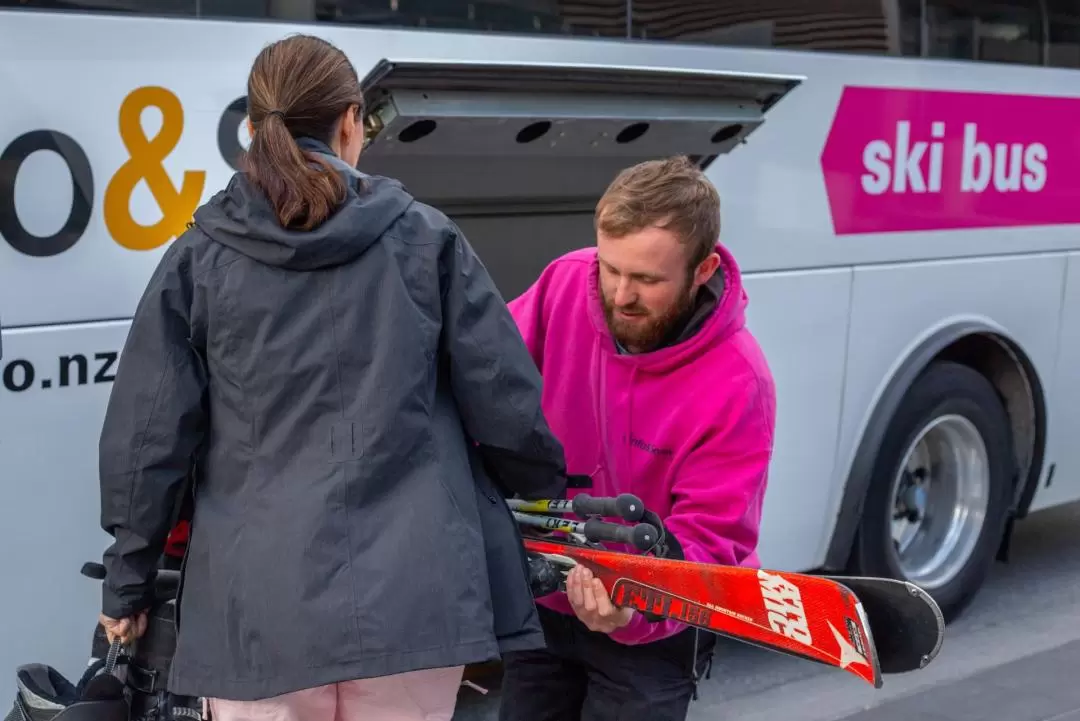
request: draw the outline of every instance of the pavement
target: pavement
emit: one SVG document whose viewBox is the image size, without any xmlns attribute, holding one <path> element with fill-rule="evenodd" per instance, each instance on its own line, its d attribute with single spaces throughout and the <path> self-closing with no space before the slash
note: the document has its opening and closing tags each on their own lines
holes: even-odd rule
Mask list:
<svg viewBox="0 0 1080 721">
<path fill-rule="evenodd" d="M 948 627 L 941 655 L 925 669 L 907 674 L 885 676 L 882 689 L 875 689 L 848 674 L 725 639 L 718 646 L 711 679 L 701 682 L 699 700 L 691 705 L 687 721 L 914 721 L 1080 721 L 1080 503 L 1034 514 L 1017 525 L 1009 563 L 996 564 L 986 584 L 968 610 Z M 453 721 L 494 721 L 497 717 L 498 689 L 486 697 L 465 687 Z"/>
<path fill-rule="evenodd" d="M 843 717 L 843 721 L 971 721 L 1080 721 L 1080 683 L 1075 671 L 1080 668 L 1080 641 L 1073 641 L 1053 649 L 1039 652 L 972 675 L 952 683 L 931 688 L 922 692 L 887 702 L 875 708 Z"/>
</svg>

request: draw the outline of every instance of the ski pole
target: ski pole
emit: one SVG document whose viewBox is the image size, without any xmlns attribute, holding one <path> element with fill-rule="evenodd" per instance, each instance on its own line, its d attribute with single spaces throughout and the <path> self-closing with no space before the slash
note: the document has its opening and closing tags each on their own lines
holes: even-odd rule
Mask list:
<svg viewBox="0 0 1080 721">
<path fill-rule="evenodd" d="M 608 542 L 628 544 L 643 552 L 647 551 L 655 545 L 659 535 L 658 531 L 652 524 L 640 523 L 633 526 L 627 526 L 606 522 L 593 518 L 583 522 L 548 516 L 544 516 L 515 511 L 514 518 L 521 524 L 547 530 L 581 534 L 590 542 Z"/>
<path fill-rule="evenodd" d="M 642 520 L 644 513 L 644 504 L 637 496 L 627 493 L 614 497 L 594 497 L 584 493 L 580 493 L 570 500 L 534 500 L 508 499 L 508 503 L 513 510 L 528 513 L 572 513 L 581 517 L 597 516 L 618 517 L 629 522 L 637 522 Z"/>
</svg>

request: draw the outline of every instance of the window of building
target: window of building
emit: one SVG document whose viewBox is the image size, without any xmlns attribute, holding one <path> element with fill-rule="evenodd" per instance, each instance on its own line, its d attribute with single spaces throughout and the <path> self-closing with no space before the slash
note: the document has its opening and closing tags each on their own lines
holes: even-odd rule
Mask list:
<svg viewBox="0 0 1080 721">
<path fill-rule="evenodd" d="M 939 58 L 1080 68 L 1080 0 L 743 0 L 0 0 L 0 7 L 142 14 L 146 15 L 268 19 L 302 23 L 328 23 L 383 27 L 658 40 L 709 45 L 807 50 L 860 54 Z"/>
<path fill-rule="evenodd" d="M 198 13 L 200 17 L 253 18 L 265 18 L 272 17 L 302 21 L 310 21 L 314 19 L 313 4 L 310 0 L 243 0 L 199 0 Z"/>
<path fill-rule="evenodd" d="M 926 53 L 929 57 L 1039 65 L 1043 64 L 1043 17 L 1038 0 L 1015 0 L 1008 2 L 981 2 L 977 0 L 926 0 L 928 41 Z"/>
<path fill-rule="evenodd" d="M 1049 34 L 1048 38 L 1047 59 L 1049 65 L 1057 67 L 1080 68 L 1080 0 L 1047 0 Z"/>
<path fill-rule="evenodd" d="M 899 35 L 899 53 L 904 56 L 911 57 L 917 57 L 923 55 L 923 12 L 924 4 L 923 0 L 897 0 L 895 6 L 898 17 L 896 21 Z"/>
<path fill-rule="evenodd" d="M 611 36 L 620 37 L 625 35 L 626 0 L 592 0 L 582 3 L 568 3 L 557 0 L 200 0 L 202 16 L 262 17 L 299 22 L 323 22 L 369 26 L 537 34 L 565 34 Z"/>
<path fill-rule="evenodd" d="M 622 38 L 627 36 L 627 0 L 435 0 L 0 0 L 0 7 L 59 10 L 120 12 L 153 15 L 175 15 L 200 17 L 270 19 L 302 23 L 323 22 L 372 26 L 533 34 L 555 34 Z"/>
<path fill-rule="evenodd" d="M 632 0 L 632 37 L 692 43 L 875 54 L 898 54 L 900 46 L 899 18 L 887 15 L 886 7 L 892 5 L 881 0 L 817 0 L 810 2 L 799 0 Z"/>
<path fill-rule="evenodd" d="M 17 8 L 68 11 L 132 13 L 147 15 L 182 16 L 197 16 L 197 0 L 0 0 L 0 8 Z"/>
</svg>

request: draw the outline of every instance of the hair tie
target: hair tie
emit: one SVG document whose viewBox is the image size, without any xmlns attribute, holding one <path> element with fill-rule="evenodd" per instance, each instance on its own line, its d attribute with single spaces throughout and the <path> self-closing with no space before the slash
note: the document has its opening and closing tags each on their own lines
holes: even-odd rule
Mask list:
<svg viewBox="0 0 1080 721">
<path fill-rule="evenodd" d="M 285 112 L 281 110 L 276 109 L 269 111 L 266 115 L 266 117 L 274 116 L 275 115 L 281 118 L 283 122 L 286 120 Z"/>
</svg>

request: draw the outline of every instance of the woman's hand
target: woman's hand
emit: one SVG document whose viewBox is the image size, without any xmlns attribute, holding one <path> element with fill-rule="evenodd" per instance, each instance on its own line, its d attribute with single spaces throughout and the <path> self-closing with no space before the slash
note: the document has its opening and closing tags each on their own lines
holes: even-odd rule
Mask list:
<svg viewBox="0 0 1080 721">
<path fill-rule="evenodd" d="M 568 599 L 577 617 L 593 632 L 610 633 L 629 624 L 634 614 L 634 609 L 626 607 L 617 607 L 613 605 L 600 579 L 594 577 L 590 570 L 582 566 L 576 566 L 568 573 L 566 586 Z"/>
<path fill-rule="evenodd" d="M 147 626 L 147 615 L 145 611 L 133 616 L 120 619 L 113 619 L 101 613 L 99 620 L 103 627 L 110 644 L 119 638 L 123 645 L 129 645 L 145 633 Z"/>
</svg>

